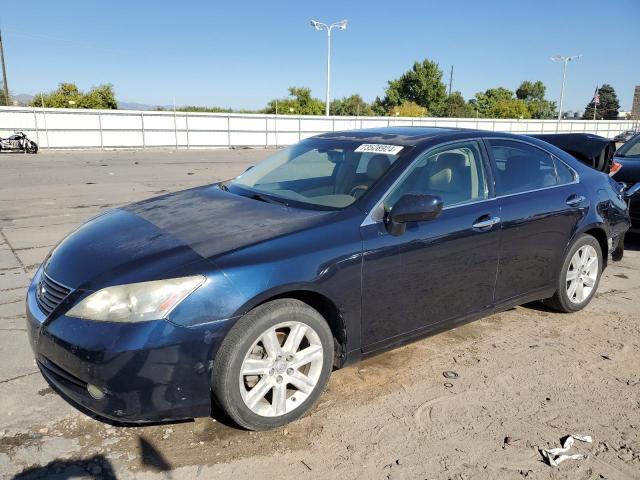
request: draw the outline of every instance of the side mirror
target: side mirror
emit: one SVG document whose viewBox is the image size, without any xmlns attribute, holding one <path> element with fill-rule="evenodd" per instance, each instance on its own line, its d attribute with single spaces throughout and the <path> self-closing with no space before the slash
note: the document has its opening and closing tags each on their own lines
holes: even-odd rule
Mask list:
<svg viewBox="0 0 640 480">
<path fill-rule="evenodd" d="M 418 194 L 409 193 L 402 196 L 394 205 L 386 218 L 386 225 L 389 233 L 396 236 L 401 235 L 406 231 L 406 223 L 424 221 L 435 219 L 441 214 L 443 207 L 443 201 L 441 197 L 433 195 Z"/>
<path fill-rule="evenodd" d="M 638 182 L 628 189 L 623 193 L 624 198 L 628 199 L 630 198 L 639 192 L 640 192 L 640 182 Z"/>
</svg>

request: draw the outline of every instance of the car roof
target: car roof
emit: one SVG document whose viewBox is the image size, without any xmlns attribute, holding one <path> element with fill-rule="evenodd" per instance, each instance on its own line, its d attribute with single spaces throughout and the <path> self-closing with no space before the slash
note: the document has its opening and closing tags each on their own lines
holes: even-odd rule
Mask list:
<svg viewBox="0 0 640 480">
<path fill-rule="evenodd" d="M 468 129 L 444 127 L 422 127 L 401 126 L 397 127 L 387 127 L 360 129 L 343 131 L 329 132 L 314 136 L 313 138 L 349 140 L 377 143 L 390 143 L 399 145 L 416 146 L 426 141 L 435 139 L 441 137 L 457 136 L 464 137 L 462 134 L 476 135 L 480 134 L 485 135 L 490 132 L 472 129 Z"/>
</svg>

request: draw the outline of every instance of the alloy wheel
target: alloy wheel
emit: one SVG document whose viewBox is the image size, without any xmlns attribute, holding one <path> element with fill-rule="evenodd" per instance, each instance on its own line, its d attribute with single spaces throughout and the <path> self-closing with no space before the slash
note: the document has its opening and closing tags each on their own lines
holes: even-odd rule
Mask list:
<svg viewBox="0 0 640 480">
<path fill-rule="evenodd" d="M 322 371 L 323 359 L 323 348 L 318 334 L 307 324 L 290 320 L 273 326 L 262 333 L 246 354 L 241 366 L 239 379 L 241 396 L 246 406 L 257 415 L 268 417 L 280 416 L 289 413 L 299 407 L 315 389 Z"/>
<path fill-rule="evenodd" d="M 596 284 L 599 268 L 597 251 L 590 245 L 584 245 L 577 250 L 571 259 L 566 276 L 566 287 L 567 295 L 570 301 L 575 304 L 580 304 L 586 300 L 591 294 Z"/>
</svg>

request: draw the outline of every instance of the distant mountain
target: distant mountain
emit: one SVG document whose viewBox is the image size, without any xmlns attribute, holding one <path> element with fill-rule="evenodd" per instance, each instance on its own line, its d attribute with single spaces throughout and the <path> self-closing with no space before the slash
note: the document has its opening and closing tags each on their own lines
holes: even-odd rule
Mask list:
<svg viewBox="0 0 640 480">
<path fill-rule="evenodd" d="M 27 105 L 32 101 L 34 97 L 33 95 L 25 94 L 19 94 L 17 95 L 12 95 L 11 98 L 14 101 L 12 102 L 16 102 L 20 105 Z"/>
<path fill-rule="evenodd" d="M 172 110 L 174 106 L 164 105 L 152 105 L 140 103 L 132 102 L 122 102 L 118 101 L 118 109 L 127 110 L 141 110 L 145 111 L 152 110 L 156 110 L 160 107 L 166 110 Z"/>
</svg>

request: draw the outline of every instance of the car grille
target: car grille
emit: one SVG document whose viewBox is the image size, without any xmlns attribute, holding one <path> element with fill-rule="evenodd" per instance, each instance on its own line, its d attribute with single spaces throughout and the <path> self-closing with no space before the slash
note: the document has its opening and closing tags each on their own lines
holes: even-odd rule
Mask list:
<svg viewBox="0 0 640 480">
<path fill-rule="evenodd" d="M 37 286 L 36 299 L 39 306 L 44 313 L 48 315 L 68 296 L 71 290 L 55 281 L 43 273 L 42 278 Z"/>
</svg>

